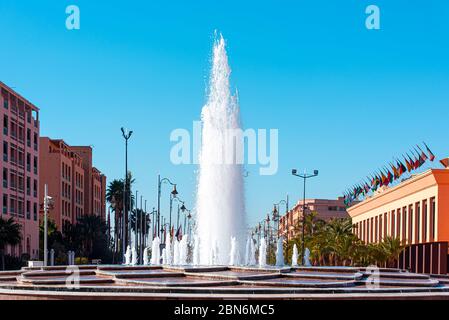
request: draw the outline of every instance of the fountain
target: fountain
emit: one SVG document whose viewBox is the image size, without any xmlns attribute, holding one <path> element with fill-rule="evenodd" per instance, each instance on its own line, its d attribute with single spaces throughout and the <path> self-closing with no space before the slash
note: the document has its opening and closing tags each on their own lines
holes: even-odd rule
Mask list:
<svg viewBox="0 0 449 320">
<path fill-rule="evenodd" d="M 267 259 L 267 251 L 266 253 L 267 247 L 264 236 L 262 237 L 260 241 L 259 252 L 259 268 L 263 268 L 266 267 L 267 263 L 266 261 Z"/>
<path fill-rule="evenodd" d="M 166 255 L 165 259 L 166 259 L 164 264 L 171 265 L 173 261 L 173 255 L 172 240 L 169 232 L 166 239 L 166 243 L 165 248 L 166 249 L 165 254 Z"/>
<path fill-rule="evenodd" d="M 236 244 L 244 244 L 246 223 L 244 200 L 243 166 L 235 161 L 237 157 L 232 134 L 241 128 L 240 122 L 239 107 L 236 95 L 232 95 L 230 89 L 230 75 L 231 71 L 228 62 L 224 39 L 221 35 L 214 43 L 212 67 L 210 78 L 207 103 L 202 110 L 202 142 L 199 157 L 199 169 L 197 199 L 197 234 L 200 239 L 199 257 L 201 265 L 214 264 L 225 264 L 229 263 L 230 244 L 229 239 L 236 237 Z M 236 249 L 239 253 L 244 251 L 237 245 Z"/>
<path fill-rule="evenodd" d="M 229 265 L 234 266 L 238 266 L 239 264 L 239 256 L 238 245 L 237 241 L 235 237 L 232 237 L 231 240 L 231 247 L 230 256 Z"/>
<path fill-rule="evenodd" d="M 125 255 L 125 265 L 130 265 L 131 263 L 131 248 L 128 244 L 127 249 Z"/>
<path fill-rule="evenodd" d="M 138 262 L 137 251 L 135 247 L 133 246 L 131 253 L 132 253 L 131 256 L 132 256 L 131 261 L 131 265 L 134 266 L 138 264 Z"/>
<path fill-rule="evenodd" d="M 179 262 L 180 249 L 179 251 L 179 242 L 176 238 L 174 241 L 173 259 L 173 265 L 177 265 L 181 264 Z"/>
<path fill-rule="evenodd" d="M 284 262 L 283 245 L 283 238 L 284 237 L 280 236 L 277 242 L 276 259 L 276 266 L 280 266 L 280 267 L 284 266 Z"/>
<path fill-rule="evenodd" d="M 297 267 L 298 265 L 298 251 L 297 246 L 298 245 L 294 244 L 292 258 L 292 264 L 291 262 L 292 267 Z"/>
<path fill-rule="evenodd" d="M 310 267 L 311 266 L 310 257 L 310 250 L 307 248 L 306 247 L 304 254 L 303 261 L 303 265 L 307 267 Z"/>
<path fill-rule="evenodd" d="M 250 246 L 250 257 L 248 265 L 252 266 L 256 265 L 256 250 L 253 239 L 251 239 Z"/>
<path fill-rule="evenodd" d="M 151 264 L 154 265 L 159 265 L 160 263 L 160 239 L 161 238 L 157 237 L 153 240 L 152 245 L 152 249 Z"/>
<path fill-rule="evenodd" d="M 198 236 L 194 236 L 193 252 L 192 263 L 194 266 L 198 266 L 200 263 L 199 246 L 199 238 Z"/>
<path fill-rule="evenodd" d="M 149 263 L 149 253 L 150 247 L 146 247 L 143 252 L 143 265 L 148 265 Z"/>
<path fill-rule="evenodd" d="M 252 241 L 251 237 L 248 237 L 246 244 L 245 251 L 245 256 L 244 265 L 248 266 L 249 264 L 250 266 L 250 262 L 251 246 L 251 241 Z"/>
<path fill-rule="evenodd" d="M 184 235 L 181 240 L 179 246 L 179 264 L 182 265 L 187 265 L 188 251 L 188 235 Z"/>
</svg>

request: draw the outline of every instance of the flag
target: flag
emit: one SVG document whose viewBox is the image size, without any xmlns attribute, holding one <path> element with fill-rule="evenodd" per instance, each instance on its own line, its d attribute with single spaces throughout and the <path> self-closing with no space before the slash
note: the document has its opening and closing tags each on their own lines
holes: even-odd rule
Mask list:
<svg viewBox="0 0 449 320">
<path fill-rule="evenodd" d="M 397 163 L 400 169 L 400 176 L 404 175 L 402 174 L 404 173 L 408 170 L 407 169 L 403 163 L 398 159 L 397 158 Z"/>
<path fill-rule="evenodd" d="M 430 161 L 431 161 L 433 162 L 435 158 L 434 154 L 433 154 L 425 142 L 424 143 L 424 144 L 426 148 L 428 153 L 429 153 L 429 157 Z"/>
<path fill-rule="evenodd" d="M 407 153 L 408 159 L 404 156 L 403 157 L 406 162 L 407 167 L 407 171 L 410 172 L 413 170 L 412 160 L 411 159 L 409 155 Z"/>
<path fill-rule="evenodd" d="M 395 165 L 390 163 L 390 167 L 392 168 L 394 174 L 394 178 L 395 180 L 399 178 L 400 175 L 398 169 L 394 166 Z"/>
<path fill-rule="evenodd" d="M 422 158 L 424 162 L 428 159 L 427 155 L 423 152 L 421 148 L 417 145 L 417 146 L 421 152 L 421 158 Z"/>
<path fill-rule="evenodd" d="M 445 159 L 440 160 L 440 162 L 445 168 L 449 168 L 449 158 L 445 158 Z"/>
</svg>

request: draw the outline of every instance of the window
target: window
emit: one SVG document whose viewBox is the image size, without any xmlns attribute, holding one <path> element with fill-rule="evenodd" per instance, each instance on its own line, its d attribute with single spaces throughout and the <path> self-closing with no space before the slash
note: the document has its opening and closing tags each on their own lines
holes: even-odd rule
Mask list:
<svg viewBox="0 0 449 320">
<path fill-rule="evenodd" d="M 31 201 L 27 200 L 26 205 L 26 216 L 27 220 L 30 220 L 31 219 L 30 208 L 30 202 Z"/>
<path fill-rule="evenodd" d="M 37 180 L 34 179 L 33 182 L 33 195 L 36 199 L 37 197 L 37 187 L 38 189 L 37 184 Z"/>
<path fill-rule="evenodd" d="M 3 187 L 6 188 L 8 187 L 8 170 L 7 168 L 3 168 Z"/>
<path fill-rule="evenodd" d="M 30 177 L 27 177 L 26 180 L 26 192 L 29 197 L 31 193 L 31 181 Z"/>
<path fill-rule="evenodd" d="M 435 239 L 435 231 L 436 215 L 435 217 L 436 211 L 435 203 L 435 199 L 434 197 L 430 199 L 430 241 L 434 241 Z"/>
<path fill-rule="evenodd" d="M 34 156 L 34 160 L 33 165 L 34 174 L 37 174 L 38 172 L 37 165 L 38 167 L 38 161 L 37 156 Z"/>
<path fill-rule="evenodd" d="M 415 243 L 419 243 L 420 241 L 420 221 L 421 211 L 420 204 L 418 201 L 415 205 L 415 239 L 416 239 Z"/>
<path fill-rule="evenodd" d="M 34 133 L 34 150 L 38 151 L 36 150 L 38 150 L 38 138 L 37 133 Z"/>
<path fill-rule="evenodd" d="M 33 211 L 34 221 L 37 221 L 37 203 L 33 203 Z"/>
<path fill-rule="evenodd" d="M 3 214 L 7 214 L 8 206 L 8 196 L 7 194 L 3 194 Z"/>
<path fill-rule="evenodd" d="M 9 120 L 7 115 L 4 115 L 4 124 L 3 133 L 6 135 L 8 135 L 8 126 Z"/>
<path fill-rule="evenodd" d="M 4 97 L 3 105 L 5 109 L 9 109 L 9 103 L 8 98 L 4 96 L 3 99 Z"/>
<path fill-rule="evenodd" d="M 423 242 L 426 242 L 427 240 L 427 209 L 428 205 L 427 204 L 427 200 L 424 200 L 422 206 L 423 206 L 422 215 L 422 236 Z"/>
<path fill-rule="evenodd" d="M 26 160 L 26 167 L 28 172 L 32 171 L 31 170 L 31 154 L 29 153 L 27 153 Z"/>
<path fill-rule="evenodd" d="M 26 138 L 27 146 L 30 147 L 31 147 L 31 131 L 28 127 L 27 130 Z"/>
<path fill-rule="evenodd" d="M 8 142 L 4 141 L 3 144 L 3 159 L 4 161 L 8 161 Z"/>
<path fill-rule="evenodd" d="M 412 244 L 414 240 L 413 221 L 413 205 L 409 205 L 408 220 L 408 230 L 409 234 L 408 235 L 408 243 L 411 244 Z"/>
</svg>

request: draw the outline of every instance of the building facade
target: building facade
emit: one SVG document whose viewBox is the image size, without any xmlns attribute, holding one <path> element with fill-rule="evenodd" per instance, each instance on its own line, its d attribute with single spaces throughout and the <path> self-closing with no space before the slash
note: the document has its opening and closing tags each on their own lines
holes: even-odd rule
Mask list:
<svg viewBox="0 0 449 320">
<path fill-rule="evenodd" d="M 449 169 L 431 169 L 410 178 L 391 188 L 384 189 L 373 196 L 347 209 L 354 225 L 354 233 L 366 243 L 376 243 L 388 236 L 399 238 L 405 245 L 420 245 L 445 242 L 449 242 Z M 424 246 L 416 246 L 417 253 L 421 252 L 418 256 L 413 258 L 421 270 L 430 269 L 424 260 L 431 260 L 431 256 L 426 256 Z M 421 264 L 418 259 L 422 259 Z"/>
<path fill-rule="evenodd" d="M 317 218 L 327 221 L 333 218 L 349 218 L 344 201 L 343 197 L 340 197 L 336 200 L 322 199 L 306 199 L 305 202 L 306 212 L 317 212 Z M 300 200 L 290 211 L 280 218 L 280 222 L 279 227 L 280 233 L 284 238 L 289 239 L 296 236 L 298 232 L 297 227 L 302 220 L 303 205 L 304 201 Z"/>
<path fill-rule="evenodd" d="M 106 209 L 106 176 L 99 170 L 93 166 L 93 156 L 92 147 L 88 146 L 73 146 L 72 149 L 80 155 L 83 160 L 83 167 L 85 174 L 85 192 L 86 196 L 84 204 L 84 208 L 85 212 L 99 216 L 105 221 Z"/>
<path fill-rule="evenodd" d="M 63 231 L 65 226 L 69 224 L 76 224 L 78 219 L 87 214 L 95 214 L 105 219 L 105 209 L 106 211 L 105 198 L 106 177 L 97 169 L 92 166 L 92 151 L 90 147 L 74 147 L 70 146 L 61 139 L 51 139 L 47 137 L 42 137 L 40 142 L 41 174 L 39 185 L 42 195 L 46 184 L 48 189 L 48 195 L 53 198 L 53 206 L 49 211 L 50 219 L 54 220 L 59 230 Z"/>
<path fill-rule="evenodd" d="M 366 243 L 378 242 L 387 236 L 398 237 L 406 244 L 414 244 L 438 241 L 449 241 L 449 169 L 431 169 L 421 174 L 416 175 L 394 187 L 385 190 L 349 208 L 348 212 L 351 217 L 355 226 L 354 232 Z"/>
<path fill-rule="evenodd" d="M 1 188 L 2 210 L 2 218 L 7 219 L 11 217 L 22 226 L 22 239 L 19 245 L 6 248 L 6 253 L 18 257 L 24 254 L 28 254 L 32 260 L 39 257 L 39 219 L 38 208 L 40 195 L 38 185 L 40 171 L 39 166 L 39 109 L 12 89 L 0 82 L 0 116 L 3 122 L 2 139 L 2 148 L 1 167 L 3 180 Z"/>
</svg>

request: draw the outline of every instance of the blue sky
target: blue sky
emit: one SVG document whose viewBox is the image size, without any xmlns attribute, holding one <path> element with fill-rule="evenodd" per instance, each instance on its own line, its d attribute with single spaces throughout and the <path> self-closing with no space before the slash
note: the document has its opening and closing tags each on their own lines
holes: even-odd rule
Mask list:
<svg viewBox="0 0 449 320">
<path fill-rule="evenodd" d="M 249 167 L 250 174 L 246 181 L 247 210 L 252 224 L 259 220 L 288 193 L 293 204 L 301 194 L 301 182 L 290 175 L 291 168 L 320 169 L 320 175 L 308 184 L 308 197 L 336 198 L 346 188 L 417 143 L 425 140 L 439 158 L 448 156 L 447 135 L 449 108 L 449 4 L 446 0 L 414 1 L 349 0 L 343 1 L 257 1 L 251 2 L 229 1 L 94 1 L 80 0 L 23 2 L 2 0 L 0 7 L 1 48 L 0 53 L 0 80 L 13 87 L 40 108 L 41 135 L 62 138 L 74 145 L 94 145 L 94 164 L 110 178 L 124 176 L 123 143 L 120 132 L 121 125 L 135 130 L 130 145 L 130 167 L 137 179 L 137 188 L 151 207 L 156 205 L 156 185 L 158 172 L 178 183 L 181 197 L 193 208 L 196 181 L 195 166 L 173 166 L 169 159 L 170 144 L 169 135 L 174 128 L 191 128 L 193 120 L 198 120 L 204 102 L 214 30 L 219 30 L 227 40 L 233 86 L 238 89 L 244 126 L 248 128 L 279 128 L 279 173 L 274 176 L 258 176 L 257 168 Z M 65 7 L 72 4 L 79 5 L 81 12 L 81 30 L 69 31 L 65 28 Z M 381 31 L 365 29 L 365 7 L 371 4 L 379 5 L 381 12 Z M 167 204 L 164 198 L 163 213 L 167 213 Z"/>
</svg>

